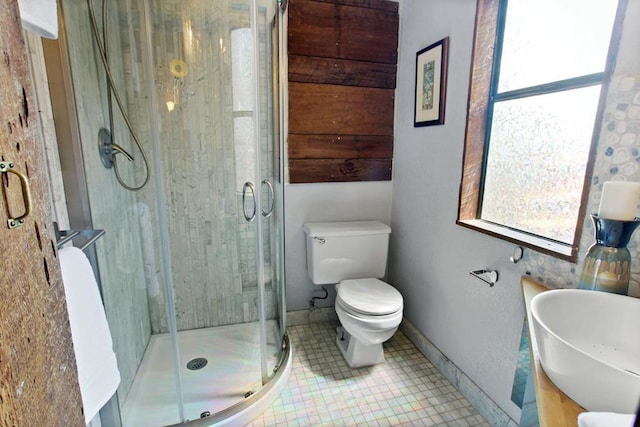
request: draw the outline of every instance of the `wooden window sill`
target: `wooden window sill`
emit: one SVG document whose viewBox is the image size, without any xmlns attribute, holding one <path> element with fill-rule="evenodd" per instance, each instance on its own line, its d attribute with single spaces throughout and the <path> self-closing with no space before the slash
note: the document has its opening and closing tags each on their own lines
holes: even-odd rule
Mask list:
<svg viewBox="0 0 640 427">
<path fill-rule="evenodd" d="M 456 224 L 514 243 L 568 261 L 575 263 L 577 260 L 577 249 L 568 244 L 563 243 L 544 238 L 513 229 L 497 224 L 478 219 L 469 219 L 465 220 L 457 220 Z"/>
</svg>

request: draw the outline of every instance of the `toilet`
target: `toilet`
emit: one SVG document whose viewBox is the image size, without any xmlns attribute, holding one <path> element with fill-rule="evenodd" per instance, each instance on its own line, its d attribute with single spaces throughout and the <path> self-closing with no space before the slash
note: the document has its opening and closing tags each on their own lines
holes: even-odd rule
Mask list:
<svg viewBox="0 0 640 427">
<path fill-rule="evenodd" d="M 390 227 L 380 221 L 351 221 L 347 222 L 323 222 L 305 223 L 303 227 L 306 237 L 307 261 L 307 272 L 315 285 L 336 284 L 336 296 L 335 309 L 341 324 L 338 328 L 336 342 L 348 365 L 353 368 L 368 366 L 384 362 L 383 342 L 391 338 L 396 331 L 402 319 L 403 309 L 403 297 L 395 288 L 379 279 L 385 276 L 388 250 Z"/>
</svg>

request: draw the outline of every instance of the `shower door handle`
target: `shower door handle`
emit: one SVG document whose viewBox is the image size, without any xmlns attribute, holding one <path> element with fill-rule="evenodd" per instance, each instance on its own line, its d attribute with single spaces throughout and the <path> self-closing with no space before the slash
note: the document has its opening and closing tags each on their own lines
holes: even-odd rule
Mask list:
<svg viewBox="0 0 640 427">
<path fill-rule="evenodd" d="M 256 204 L 255 191 L 255 187 L 253 183 L 249 182 L 245 182 L 243 186 L 242 195 L 242 209 L 245 220 L 249 222 L 253 221 L 255 217 L 257 208 Z M 247 189 L 251 190 L 251 195 L 253 203 L 253 209 L 250 215 L 247 214 L 245 201 L 246 197 Z"/>
<path fill-rule="evenodd" d="M 266 184 L 269 190 L 269 201 L 270 201 L 268 210 L 266 211 L 262 209 L 261 210 L 262 216 L 266 218 L 270 217 L 272 215 L 274 207 L 275 198 L 274 191 L 272 183 L 268 179 L 264 179 L 261 184 L 265 185 Z"/>
</svg>

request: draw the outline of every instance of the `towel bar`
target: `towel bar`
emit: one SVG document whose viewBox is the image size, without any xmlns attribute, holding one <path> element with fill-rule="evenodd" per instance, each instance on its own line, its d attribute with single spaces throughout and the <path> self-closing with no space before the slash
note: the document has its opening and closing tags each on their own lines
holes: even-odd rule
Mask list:
<svg viewBox="0 0 640 427">
<path fill-rule="evenodd" d="M 105 230 L 100 229 L 76 230 L 59 230 L 57 223 L 54 221 L 54 229 L 56 236 L 56 247 L 59 249 L 65 244 L 71 241 L 77 237 L 83 237 L 86 239 L 78 244 L 74 245 L 78 247 L 83 251 L 105 234 Z"/>
</svg>

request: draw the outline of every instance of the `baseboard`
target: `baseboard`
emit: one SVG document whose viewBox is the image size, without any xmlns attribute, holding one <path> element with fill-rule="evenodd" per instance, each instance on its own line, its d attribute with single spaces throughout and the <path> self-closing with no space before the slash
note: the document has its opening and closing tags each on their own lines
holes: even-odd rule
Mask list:
<svg viewBox="0 0 640 427">
<path fill-rule="evenodd" d="M 338 320 L 334 307 L 326 307 L 322 308 L 316 308 L 307 310 L 287 311 L 287 325 L 292 326 L 301 325 L 319 322 L 334 321 Z"/>
<path fill-rule="evenodd" d="M 450 360 L 413 325 L 404 317 L 399 328 L 419 350 L 423 355 L 431 361 L 434 365 L 461 393 L 476 409 L 490 425 L 494 426 L 517 427 L 519 424 L 514 421 L 462 371 Z"/>
</svg>

